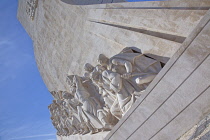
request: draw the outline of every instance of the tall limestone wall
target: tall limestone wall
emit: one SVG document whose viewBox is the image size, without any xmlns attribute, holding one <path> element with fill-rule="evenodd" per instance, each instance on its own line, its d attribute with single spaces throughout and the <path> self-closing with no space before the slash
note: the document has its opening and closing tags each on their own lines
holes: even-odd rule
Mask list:
<svg viewBox="0 0 210 140">
<path fill-rule="evenodd" d="M 210 64 L 210 9 L 208 12 L 194 30 L 187 38 L 179 49 L 168 62 L 141 96 L 126 114 L 111 131 L 106 138 L 110 140 L 118 140 L 119 138 L 129 140 L 135 140 L 139 139 L 148 140 L 174 140 L 179 138 L 196 124 L 207 116 L 210 112 L 210 70 L 209 72 Z M 199 128 L 205 129 L 204 125 Z M 207 133 L 209 130 L 207 127 Z"/>
<path fill-rule="evenodd" d="M 106 139 L 115 139 L 119 138 L 124 139 L 176 139 L 182 136 L 186 137 L 187 134 L 183 135 L 186 132 L 210 113 L 209 106 L 209 52 L 209 31 L 210 27 L 209 22 L 209 16 L 210 0 L 181 0 L 171 1 L 149 2 L 122 3 L 112 4 L 92 5 L 78 6 L 66 4 L 59 0 L 38 0 L 38 4 L 32 20 L 26 11 L 27 2 L 19 0 L 18 14 L 18 18 L 34 42 L 34 49 L 37 65 L 44 81 L 50 91 L 55 91 L 60 90 L 65 91 L 69 91 L 66 81 L 66 76 L 72 74 L 81 75 L 84 73 L 83 66 L 86 62 L 95 65 L 98 55 L 102 53 L 109 57 L 118 53 L 124 48 L 128 46 L 134 46 L 141 49 L 143 53 L 150 55 L 165 63 L 168 62 L 164 68 L 158 75 L 138 101 L 134 105 L 131 109 L 120 121 L 108 135 Z"/>
<path fill-rule="evenodd" d="M 70 74 L 76 74 L 80 75 L 84 72 L 83 65 L 88 62 L 94 65 L 96 62 L 98 55 L 102 53 L 109 57 L 120 52 L 125 46 L 134 46 L 140 48 L 144 54 L 145 53 L 161 56 L 161 61 L 167 62 L 167 61 L 179 48 L 184 39 L 188 36 L 208 10 L 210 3 L 208 0 L 186 0 L 178 1 L 144 2 L 110 4 L 79 6 L 71 5 L 64 3 L 59 0 L 38 0 L 38 5 L 35 12 L 34 20 L 31 20 L 27 14 L 25 9 L 27 2 L 19 0 L 18 18 L 34 42 L 34 49 L 37 65 L 44 81 L 50 91 L 63 90 L 68 90 L 66 83 L 66 76 Z"/>
</svg>

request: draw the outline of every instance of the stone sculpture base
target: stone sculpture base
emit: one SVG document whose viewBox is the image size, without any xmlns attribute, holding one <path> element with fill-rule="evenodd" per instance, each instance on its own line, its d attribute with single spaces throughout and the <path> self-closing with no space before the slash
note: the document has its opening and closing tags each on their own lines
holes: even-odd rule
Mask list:
<svg viewBox="0 0 210 140">
<path fill-rule="evenodd" d="M 103 140 L 109 132 L 108 130 L 107 132 L 103 132 L 90 135 L 91 134 L 82 135 L 78 135 L 64 136 L 57 136 L 57 140 Z"/>
</svg>

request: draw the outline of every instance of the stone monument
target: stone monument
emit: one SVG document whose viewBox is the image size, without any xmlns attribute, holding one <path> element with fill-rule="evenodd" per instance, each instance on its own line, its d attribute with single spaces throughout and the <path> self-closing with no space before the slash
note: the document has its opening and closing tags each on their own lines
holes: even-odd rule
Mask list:
<svg viewBox="0 0 210 140">
<path fill-rule="evenodd" d="M 62 91 L 52 91 L 51 93 L 55 100 L 53 102 L 49 107 L 52 117 L 51 117 L 53 124 L 58 131 L 57 135 L 62 136 L 67 136 L 72 135 L 79 134 L 83 135 L 88 133 L 92 134 L 110 130 L 125 114 L 132 106 L 135 101 L 152 81 L 162 68 L 161 63 L 158 61 L 141 53 L 141 50 L 133 47 L 127 47 L 118 54 L 110 58 L 110 59 L 100 53 L 98 60 L 99 64 L 95 67 L 88 63 L 84 66 L 88 74 L 85 74 L 85 77 L 81 77 L 76 75 L 67 76 L 67 82 L 69 86 L 70 92 Z"/>
<path fill-rule="evenodd" d="M 208 120 L 210 112 L 210 75 L 209 71 L 210 65 L 210 52 L 209 48 L 210 40 L 210 0 L 179 0 L 159 1 L 137 2 L 126 2 L 122 0 L 55 0 L 51 1 L 47 0 L 27 0 L 23 1 L 19 0 L 18 11 L 17 17 L 32 39 L 34 44 L 34 52 L 38 68 L 43 79 L 54 99 L 48 107 L 50 111 L 52 123 L 57 131 L 57 138 L 61 140 L 76 139 L 84 139 L 97 140 L 101 139 L 118 140 L 130 139 L 135 140 L 140 139 L 144 140 L 181 139 L 203 139 L 208 138 L 209 132 L 209 125 Z"/>
</svg>

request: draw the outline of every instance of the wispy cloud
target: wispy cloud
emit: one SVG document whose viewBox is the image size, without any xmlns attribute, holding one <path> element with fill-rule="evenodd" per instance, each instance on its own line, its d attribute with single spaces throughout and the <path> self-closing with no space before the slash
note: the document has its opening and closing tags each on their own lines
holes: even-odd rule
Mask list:
<svg viewBox="0 0 210 140">
<path fill-rule="evenodd" d="M 39 135 L 35 135 L 22 137 L 14 138 L 9 139 L 11 140 L 24 139 L 30 138 L 41 137 L 50 136 L 54 136 L 56 134 L 43 134 Z"/>
<path fill-rule="evenodd" d="M 0 41 L 0 72 L 3 73 L 5 73 L 0 77 L 0 81 L 2 85 L 4 83 L 8 80 L 15 79 L 24 68 L 24 67 L 30 65 L 31 63 L 29 62 L 33 62 L 33 58 L 30 54 L 26 53 L 25 53 L 13 43 L 8 41 Z"/>
<path fill-rule="evenodd" d="M 0 9 L 0 65 L 0 90 L 1 88 L 0 97 L 0 140 L 39 140 L 56 139 L 56 133 L 50 121 L 49 114 L 47 111 L 47 107 L 49 100 L 50 102 L 51 97 L 46 94 L 43 94 L 43 92 L 48 93 L 47 89 L 43 86 L 43 82 L 40 82 L 41 78 L 37 70 L 36 65 L 34 58 L 33 46 L 31 40 L 22 27 L 16 17 L 17 13 L 18 0 L 1 0 Z"/>
<path fill-rule="evenodd" d="M 1 120 L 1 116 L 0 118 L 0 122 L 6 122 L 1 124 L 0 125 L 0 136 L 2 136 L 2 140 L 24 140 L 35 139 L 42 140 L 55 139 L 56 137 L 56 133 L 54 129 L 52 127 L 51 129 L 51 124 L 50 120 L 49 122 L 44 120 L 42 121 L 38 120 L 40 121 L 33 120 L 32 122 L 27 122 L 27 124 L 24 120 L 17 124 L 18 123 L 12 122 L 16 119 L 12 118 L 14 119 L 5 120 L 7 119 Z M 11 126 L 7 123 L 10 122 L 13 123 L 14 124 Z M 10 127 L 6 129 L 4 129 L 8 124 Z M 18 127 L 16 126 L 19 125 Z"/>
</svg>

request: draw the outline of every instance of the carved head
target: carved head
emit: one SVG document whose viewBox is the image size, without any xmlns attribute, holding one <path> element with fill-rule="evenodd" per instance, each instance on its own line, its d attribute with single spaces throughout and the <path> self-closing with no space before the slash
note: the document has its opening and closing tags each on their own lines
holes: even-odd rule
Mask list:
<svg viewBox="0 0 210 140">
<path fill-rule="evenodd" d="M 95 82 L 99 84 L 102 83 L 102 76 L 100 72 L 98 71 L 94 71 L 90 74 L 90 78 Z"/>
<path fill-rule="evenodd" d="M 56 97 L 55 94 L 56 96 L 56 91 L 52 91 L 50 92 L 53 97 L 55 98 Z"/>
<path fill-rule="evenodd" d="M 89 72 L 89 73 L 93 71 L 94 69 L 94 68 L 90 63 L 86 63 L 84 66 L 85 71 Z"/>
<path fill-rule="evenodd" d="M 55 99 L 54 101 L 53 99 L 53 104 L 57 105 L 55 104 L 57 104 Z"/>
<path fill-rule="evenodd" d="M 102 66 L 107 66 L 109 61 L 109 60 L 105 55 L 101 54 L 100 54 L 97 61 L 98 61 L 98 63 Z"/>
<path fill-rule="evenodd" d="M 65 99 L 72 99 L 73 97 L 74 96 L 69 93 L 65 91 L 62 92 L 62 97 Z"/>
<path fill-rule="evenodd" d="M 67 84 L 70 85 L 74 82 L 73 81 L 74 75 L 68 75 L 66 79 Z"/>
<path fill-rule="evenodd" d="M 74 83 L 73 82 L 70 86 L 70 91 L 73 95 L 76 91 L 76 84 Z"/>
<path fill-rule="evenodd" d="M 74 81 L 74 75 L 70 75 L 69 77 L 68 75 L 66 81 L 69 86 L 70 90 L 70 91 L 73 95 L 76 91 L 76 83 Z"/>
</svg>

